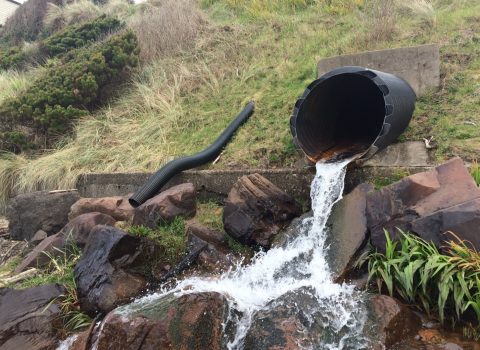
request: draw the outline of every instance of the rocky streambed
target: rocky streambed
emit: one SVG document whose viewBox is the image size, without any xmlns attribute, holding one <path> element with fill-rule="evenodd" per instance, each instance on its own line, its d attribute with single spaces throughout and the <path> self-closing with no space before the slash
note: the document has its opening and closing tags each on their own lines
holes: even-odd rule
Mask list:
<svg viewBox="0 0 480 350">
<path fill-rule="evenodd" d="M 76 191 L 37 192 L 12 198 L 8 212 L 9 230 L 0 231 L 1 282 L 0 297 L 0 349 L 169 349 L 300 349 L 478 349 L 478 344 L 456 332 L 445 331 L 436 320 L 427 317 L 411 305 L 404 305 L 400 300 L 366 291 L 366 273 L 353 265 L 370 244 L 379 251 L 385 250 L 385 227 L 395 236 L 397 227 L 414 233 L 442 247 L 446 232 L 451 231 L 480 248 L 480 191 L 458 157 L 430 171 L 410 176 L 377 190 L 371 185 L 363 184 L 336 201 L 343 188 L 342 172 L 322 175 L 312 202 L 314 213 L 302 213 L 302 206 L 286 193 L 258 174 L 240 177 L 225 201 L 223 211 L 210 214 L 222 217 L 224 231 L 206 226 L 198 221 L 196 191 L 192 184 L 183 184 L 164 191 L 135 210 L 129 206 L 126 197 L 80 198 Z M 33 270 L 26 278 L 30 286 L 35 280 L 35 273 L 56 272 L 51 258 L 76 260 L 70 271 L 74 284 L 47 284 L 26 288 L 22 282 L 11 278 Z M 65 330 L 66 316 L 88 314 L 94 322 L 74 332 Z M 185 245 L 177 259 L 172 259 L 171 247 L 179 243 L 168 232 L 177 230 L 180 218 L 183 223 L 180 242 Z M 173 241 L 158 240 L 151 232 Z"/>
</svg>

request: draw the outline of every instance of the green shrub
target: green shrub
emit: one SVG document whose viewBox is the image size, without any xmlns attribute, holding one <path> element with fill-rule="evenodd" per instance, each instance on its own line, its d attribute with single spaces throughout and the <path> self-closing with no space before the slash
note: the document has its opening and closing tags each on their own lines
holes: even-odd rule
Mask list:
<svg viewBox="0 0 480 350">
<path fill-rule="evenodd" d="M 130 30 L 123 34 L 112 37 L 107 41 L 87 48 L 79 49 L 70 52 L 57 64 L 48 69 L 44 75 L 33 83 L 27 90 L 13 98 L 6 99 L 0 107 L 0 132 L 4 137 L 10 133 L 17 132 L 14 136 L 22 141 L 22 144 L 17 144 L 12 136 L 7 139 L 0 140 L 0 146 L 4 149 L 17 152 L 24 150 L 24 142 L 38 145 L 49 144 L 50 136 L 68 131 L 73 121 L 88 113 L 88 109 L 97 106 L 100 102 L 100 92 L 107 85 L 124 77 L 123 70 L 138 65 L 138 45 L 136 37 Z M 25 129 L 31 131 L 29 136 L 21 137 L 18 133 L 25 133 Z M 39 140 L 47 140 L 40 144 Z"/>
<path fill-rule="evenodd" d="M 122 22 L 114 18 L 103 15 L 94 20 L 80 25 L 75 25 L 69 26 L 62 31 L 47 38 L 42 44 L 42 51 L 48 56 L 52 57 L 57 56 L 70 50 L 88 45 L 96 41 L 107 34 L 116 31 L 122 26 Z"/>
<path fill-rule="evenodd" d="M 445 315 L 451 315 L 451 322 L 459 321 L 467 311 L 475 314 L 478 322 L 480 322 L 480 253 L 469 247 L 454 235 L 455 241 L 448 242 L 445 248 L 446 254 L 441 253 L 433 243 L 429 243 L 414 235 L 402 233 L 401 237 L 398 242 L 391 240 L 389 234 L 385 231 L 387 241 L 385 254 L 376 252 L 368 255 L 369 280 L 376 280 L 380 293 L 385 285 L 389 295 L 396 294 L 410 304 L 415 304 L 424 309 L 428 314 L 437 313 L 441 322 L 445 322 Z"/>
<path fill-rule="evenodd" d="M 18 47 L 13 47 L 6 50 L 0 50 L 0 70 L 6 70 L 14 68 L 20 68 L 24 63 L 26 59 L 25 53 Z"/>
</svg>

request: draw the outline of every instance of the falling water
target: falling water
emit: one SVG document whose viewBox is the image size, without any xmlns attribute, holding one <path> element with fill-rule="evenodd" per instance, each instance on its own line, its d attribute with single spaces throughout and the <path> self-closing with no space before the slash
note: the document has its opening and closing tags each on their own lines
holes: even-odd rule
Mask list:
<svg viewBox="0 0 480 350">
<path fill-rule="evenodd" d="M 350 160 L 345 160 L 335 163 L 317 163 L 317 173 L 312 183 L 311 190 L 313 217 L 305 218 L 300 226 L 298 235 L 284 246 L 273 248 L 266 252 L 261 252 L 256 255 L 250 265 L 233 269 L 214 279 L 199 277 L 189 278 L 179 282 L 174 288 L 150 295 L 136 301 L 135 306 L 173 294 L 179 295 L 204 292 L 217 292 L 222 294 L 228 299 L 230 314 L 228 322 L 235 322 L 236 334 L 231 338 L 226 346 L 230 349 L 242 349 L 245 337 L 258 311 L 268 310 L 282 296 L 309 293 L 309 298 L 315 302 L 302 310 L 305 319 L 313 321 L 322 317 L 322 336 L 307 334 L 308 341 L 302 347 L 317 349 L 339 350 L 344 349 L 366 349 L 366 340 L 362 336 L 365 312 L 358 292 L 350 285 L 333 283 L 331 271 L 326 260 L 328 249 L 325 245 L 326 233 L 326 223 L 335 202 L 340 199 L 344 186 L 346 167 Z M 128 307 L 123 310 L 128 313 Z"/>
</svg>

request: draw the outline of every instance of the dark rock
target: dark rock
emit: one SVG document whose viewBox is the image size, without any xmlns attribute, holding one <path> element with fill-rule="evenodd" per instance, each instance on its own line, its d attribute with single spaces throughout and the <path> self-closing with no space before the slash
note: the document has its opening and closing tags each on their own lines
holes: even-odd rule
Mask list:
<svg viewBox="0 0 480 350">
<path fill-rule="evenodd" d="M 39 243 L 22 261 L 15 269 L 15 273 L 19 273 L 27 269 L 32 267 L 36 267 L 43 268 L 47 266 L 51 263 L 51 257 L 56 257 L 60 255 L 64 249 L 66 244 L 66 239 L 62 233 L 59 233 L 48 237 Z"/>
<path fill-rule="evenodd" d="M 133 220 L 133 225 L 143 225 L 152 228 L 156 228 L 161 222 L 169 223 L 173 221 L 175 217 L 180 216 L 186 218 L 190 218 L 196 215 L 196 191 L 194 185 L 190 183 L 185 183 L 173 187 L 162 192 L 135 209 Z"/>
<path fill-rule="evenodd" d="M 335 280 L 339 281 L 343 280 L 345 276 L 355 261 L 358 251 L 366 241 L 367 237 L 366 198 L 367 194 L 373 190 L 373 185 L 365 183 L 360 185 L 334 205 L 332 212 L 327 223 L 328 233 L 326 243 L 329 248 L 328 256 L 329 264 Z"/>
<path fill-rule="evenodd" d="M 60 309 L 58 303 L 53 301 L 66 292 L 62 286 L 55 284 L 51 284 L 22 290 L 18 290 L 6 288 L 0 290 L 0 349 L 30 349 L 41 350 L 54 349 L 56 342 L 55 333 Z"/>
<path fill-rule="evenodd" d="M 373 348 L 376 349 L 387 349 L 403 340 L 416 334 L 421 326 L 421 319 L 407 307 L 395 299 L 384 295 L 374 295 L 369 298 L 369 319 L 370 327 L 369 331 L 372 339 L 376 339 L 376 343 Z"/>
<path fill-rule="evenodd" d="M 454 237 L 447 232 L 452 232 L 462 240 L 469 241 L 476 249 L 480 248 L 480 236 L 479 232 L 480 222 L 480 198 L 445 209 L 438 211 L 415 220 L 412 223 L 412 230 L 425 240 L 434 242 L 439 247 L 444 246 L 446 241 L 452 240 Z"/>
<path fill-rule="evenodd" d="M 71 205 L 77 201 L 80 197 L 77 191 L 55 191 L 53 192 L 36 192 L 18 195 L 11 200 L 7 210 L 7 218 L 9 222 L 10 237 L 15 240 L 30 240 L 38 230 L 44 230 L 48 235 L 53 235 L 60 231 L 62 227 L 66 225 L 68 221 L 68 213 Z"/>
<path fill-rule="evenodd" d="M 416 174 L 403 179 L 378 191 L 372 192 L 367 195 L 367 222 L 371 235 L 372 244 L 381 252 L 385 252 L 385 228 L 393 239 L 398 238 L 399 233 L 397 228 L 404 231 L 412 231 L 438 244 L 443 241 L 442 235 L 446 229 L 458 230 L 458 235 L 463 239 L 473 238 L 471 232 L 467 232 L 470 228 L 478 223 L 478 203 L 475 199 L 480 199 L 480 191 L 460 158 L 455 158 L 429 171 Z M 445 213 L 446 219 L 442 218 Z"/>
<path fill-rule="evenodd" d="M 119 196 L 114 197 L 94 198 L 82 198 L 72 205 L 70 209 L 69 218 L 71 220 L 82 214 L 97 212 L 110 216 L 118 221 L 129 221 L 133 218 L 134 208 L 128 203 L 128 196 L 123 197 Z"/>
<path fill-rule="evenodd" d="M 79 215 L 69 222 L 66 226 L 62 228 L 61 232 L 66 236 L 74 240 L 78 247 L 83 248 L 86 244 L 88 240 L 90 232 L 95 226 L 100 225 L 114 226 L 116 221 L 111 216 L 101 213 L 97 212 L 88 213 Z"/>
<path fill-rule="evenodd" d="M 176 298 L 170 295 L 163 298 L 141 303 L 136 303 L 114 310 L 106 316 L 103 327 L 98 340 L 98 350 L 116 349 L 121 350 L 145 350 L 156 349 L 201 350 L 205 349 L 214 350 L 224 349 L 222 330 L 228 314 L 228 308 L 225 298 L 217 293 L 200 293 L 186 295 Z"/>
<path fill-rule="evenodd" d="M 197 258 L 197 264 L 206 270 L 212 272 L 217 272 L 233 266 L 234 262 L 233 256 L 228 254 L 230 253 L 227 245 L 226 236 L 223 232 L 216 231 L 194 222 L 189 222 L 186 229 L 189 248 L 189 250 L 194 250 L 200 247 L 204 247 Z"/>
<path fill-rule="evenodd" d="M 74 271 L 81 308 L 92 315 L 97 311 L 108 312 L 116 306 L 127 301 L 131 298 L 137 296 L 147 285 L 148 280 L 154 278 L 156 268 L 159 268 L 159 259 L 161 252 L 160 248 L 150 240 L 131 236 L 114 227 L 98 225 L 91 232 L 83 256 L 75 267 Z"/>
<path fill-rule="evenodd" d="M 265 178 L 258 174 L 249 175 L 241 177 L 234 185 L 229 194 L 224 209 L 223 221 L 226 232 L 235 239 L 245 244 L 254 245 L 259 245 L 265 248 L 269 248 L 273 238 L 280 230 L 288 225 L 292 219 L 301 215 L 302 211 L 301 205 L 291 197 Z"/>
</svg>

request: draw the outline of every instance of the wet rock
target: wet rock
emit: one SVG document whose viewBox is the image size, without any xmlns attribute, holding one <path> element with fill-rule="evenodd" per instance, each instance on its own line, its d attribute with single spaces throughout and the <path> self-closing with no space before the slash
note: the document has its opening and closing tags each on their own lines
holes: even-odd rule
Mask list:
<svg viewBox="0 0 480 350">
<path fill-rule="evenodd" d="M 199 293 L 182 296 L 178 298 L 170 295 L 161 299 L 142 301 L 114 310 L 106 316 L 103 327 L 98 339 L 98 350 L 116 349 L 121 350 L 173 349 L 183 350 L 199 349 L 219 350 L 225 348 L 222 332 L 222 324 L 227 320 L 228 310 L 225 298 L 217 293 Z"/>
<path fill-rule="evenodd" d="M 421 319 L 407 307 L 395 299 L 384 295 L 372 295 L 369 300 L 369 319 L 370 327 L 369 331 L 372 339 L 377 339 L 373 349 L 387 349 L 409 337 L 415 335 L 421 327 Z"/>
<path fill-rule="evenodd" d="M 213 272 L 224 270 L 234 265 L 234 258 L 228 254 L 230 253 L 226 240 L 226 235 L 222 232 L 216 231 L 195 222 L 189 222 L 186 229 L 188 244 L 190 251 L 198 249 L 198 247 L 204 247 L 197 258 L 197 264 L 208 271 Z"/>
<path fill-rule="evenodd" d="M 297 238 L 302 233 L 309 230 L 311 226 L 311 220 L 304 220 L 306 219 L 310 219 L 313 217 L 313 213 L 314 212 L 310 211 L 297 218 L 293 219 L 289 225 L 278 233 L 277 235 L 273 237 L 272 243 L 272 247 L 284 247 Z"/>
<path fill-rule="evenodd" d="M 97 212 L 110 216 L 118 221 L 131 221 L 133 217 L 134 209 L 128 202 L 128 196 L 123 197 L 121 196 L 114 196 L 116 197 L 93 198 L 83 198 L 74 203 L 70 208 L 69 219 L 71 220 L 82 214 Z"/>
<path fill-rule="evenodd" d="M 223 221 L 226 232 L 235 239 L 245 244 L 252 245 L 258 245 L 269 249 L 273 238 L 280 230 L 288 225 L 292 219 L 302 214 L 302 208 L 293 198 L 281 190 L 268 180 L 259 174 L 251 174 L 253 175 L 243 176 L 235 183 L 228 196 L 224 209 Z"/>
<path fill-rule="evenodd" d="M 114 226 L 116 222 L 111 216 L 101 213 L 97 212 L 88 213 L 79 215 L 69 222 L 66 226 L 62 228 L 61 232 L 67 237 L 73 239 L 79 248 L 84 248 L 88 240 L 91 231 L 95 226 L 100 225 Z"/>
<path fill-rule="evenodd" d="M 367 194 L 373 190 L 373 185 L 365 183 L 358 186 L 334 205 L 332 212 L 327 223 L 328 232 L 326 243 L 329 247 L 328 256 L 329 263 L 334 279 L 338 281 L 343 280 L 345 276 L 355 261 L 359 250 L 365 242 L 367 237 L 366 198 Z"/>
<path fill-rule="evenodd" d="M 31 252 L 27 254 L 20 264 L 15 268 L 15 273 L 19 273 L 29 268 L 34 267 L 43 268 L 48 266 L 51 262 L 51 257 L 56 257 L 63 253 L 66 243 L 65 237 L 62 232 L 57 234 L 53 235 L 46 238 L 33 248 Z"/>
<path fill-rule="evenodd" d="M 463 239 L 473 238 L 469 230 L 479 222 L 477 216 L 479 211 L 477 199 L 480 199 L 480 191 L 460 158 L 455 158 L 430 171 L 416 174 L 403 179 L 378 191 L 372 192 L 367 195 L 367 224 L 371 233 L 371 240 L 374 246 L 380 251 L 384 251 L 386 242 L 384 234 L 385 228 L 395 240 L 399 234 L 397 228 L 406 231 L 412 231 L 439 244 L 443 241 L 442 235 L 446 229 L 451 229 Z"/>
<path fill-rule="evenodd" d="M 62 227 L 66 225 L 68 221 L 68 213 L 70 208 L 80 197 L 77 191 L 58 191 L 48 192 L 42 191 L 18 195 L 11 200 L 7 210 L 7 217 L 9 224 L 10 238 L 16 240 L 29 240 L 34 236 L 37 231 L 42 230 L 49 235 L 53 235 L 60 231 Z"/>
<path fill-rule="evenodd" d="M 133 220 L 133 225 L 143 225 L 152 228 L 156 228 L 158 224 L 164 222 L 169 223 L 173 221 L 175 217 L 180 216 L 186 218 L 190 218 L 196 215 L 196 191 L 194 185 L 191 183 L 185 183 L 173 187 L 162 192 L 135 209 Z"/>
<path fill-rule="evenodd" d="M 28 349 L 41 350 L 54 349 L 57 342 L 55 335 L 58 318 L 60 310 L 57 302 L 51 302 L 61 296 L 65 291 L 62 286 L 55 284 L 51 284 L 22 290 L 17 290 L 6 288 L 0 290 L 0 349 Z"/>
<path fill-rule="evenodd" d="M 74 268 L 76 284 L 82 310 L 92 314 L 98 311 L 106 312 L 136 296 L 146 287 L 149 279 L 153 279 L 156 268 L 161 268 L 159 260 L 162 251 L 154 242 L 147 239 L 130 236 L 118 229 L 110 226 L 98 225 L 91 232 L 82 257 Z"/>
</svg>

